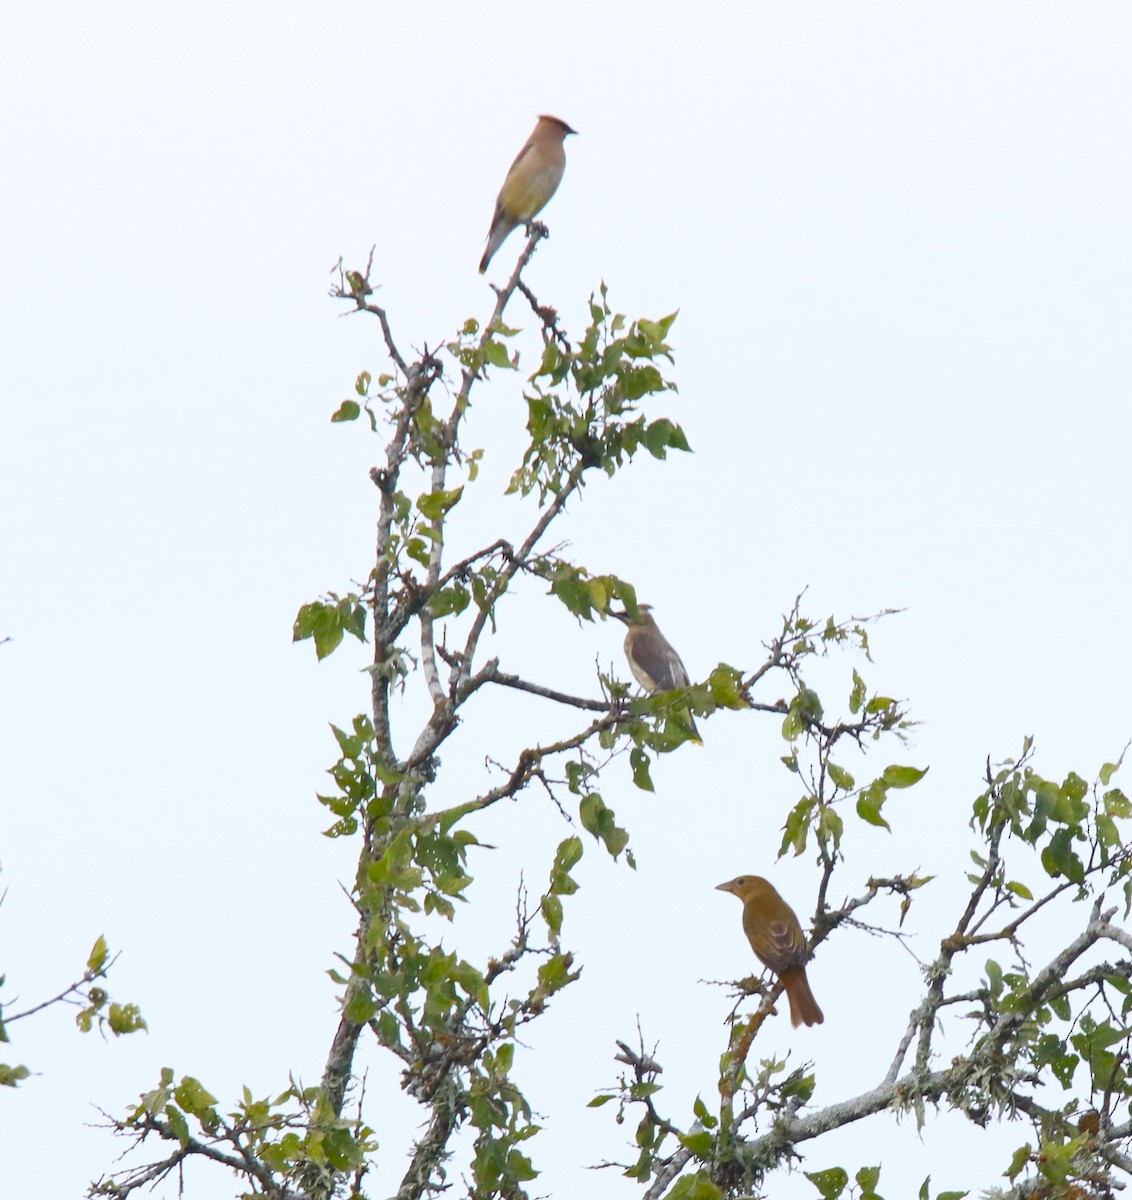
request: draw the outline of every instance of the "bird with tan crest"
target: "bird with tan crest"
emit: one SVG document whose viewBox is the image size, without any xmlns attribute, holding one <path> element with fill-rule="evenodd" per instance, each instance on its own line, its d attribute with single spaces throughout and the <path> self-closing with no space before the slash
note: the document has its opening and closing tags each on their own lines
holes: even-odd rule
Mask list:
<svg viewBox="0 0 1132 1200">
<path fill-rule="evenodd" d="M 533 131 L 509 170 L 499 193 L 485 251 L 479 265 L 479 274 L 485 272 L 493 256 L 510 233 L 520 224 L 529 224 L 552 198 L 562 179 L 565 167 L 564 138 L 577 132 L 559 118 L 541 114 Z"/>
<path fill-rule="evenodd" d="M 612 612 L 613 616 L 628 627 L 624 642 L 624 650 L 633 675 L 642 688 L 650 693 L 654 693 L 689 687 L 691 682 L 682 660 L 660 630 L 652 616 L 652 605 L 642 603 L 637 605 L 640 619 L 634 619 L 629 612 L 622 613 Z M 687 711 L 685 719 L 695 742 L 702 745 L 702 740 L 691 713 Z"/>
<path fill-rule="evenodd" d="M 805 967 L 810 954 L 807 942 L 795 913 L 766 878 L 745 874 L 717 886 L 717 890 L 728 892 L 738 897 L 743 903 L 742 925 L 752 949 L 761 962 L 778 976 L 786 992 L 793 1026 L 821 1024 L 825 1018 L 810 989 Z"/>
</svg>

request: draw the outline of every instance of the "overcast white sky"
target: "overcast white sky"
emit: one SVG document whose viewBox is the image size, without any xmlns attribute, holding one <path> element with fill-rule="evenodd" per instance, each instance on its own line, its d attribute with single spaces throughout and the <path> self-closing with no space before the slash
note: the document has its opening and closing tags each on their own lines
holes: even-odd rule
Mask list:
<svg viewBox="0 0 1132 1200">
<path fill-rule="evenodd" d="M 1092 773 L 1129 738 L 1129 463 L 1132 303 L 1132 11 L 1124 3 L 336 4 L 9 3 L 0 17 L 0 145 L 5 213 L 0 253 L 0 638 L 0 881 L 3 1002 L 38 1000 L 69 981 L 100 932 L 122 953 L 110 989 L 142 1006 L 151 1032 L 112 1045 L 73 1034 L 65 1011 L 15 1026 L 3 1057 L 40 1073 L 0 1099 L 0 1192 L 77 1197 L 119 1149 L 87 1124 L 153 1086 L 163 1065 L 198 1076 L 223 1102 L 317 1077 L 336 1015 L 326 970 L 348 946 L 351 846 L 328 843 L 314 795 L 335 752 L 327 727 L 366 707 L 362 649 L 321 664 L 289 634 L 299 604 L 365 575 L 371 564 L 378 440 L 327 421 L 359 370 L 385 366 L 376 330 L 325 298 L 335 260 L 360 265 L 374 242 L 382 297 L 404 349 L 437 344 L 493 300 L 475 269 L 502 175 L 541 111 L 580 130 L 528 281 L 577 335 L 589 292 L 605 279 L 617 310 L 652 317 L 677 309 L 674 415 L 696 452 L 590 488 L 561 531 L 582 563 L 632 579 L 698 678 L 722 659 L 749 667 L 802 587 L 814 616 L 906 607 L 876 633 L 871 684 L 908 699 L 921 725 L 910 748 L 875 757 L 932 766 L 922 786 L 893 802 L 896 834 L 851 830 L 841 896 L 878 871 L 938 871 L 942 880 L 913 912 L 922 957 L 946 930 L 969 846 L 966 822 L 985 759 L 1013 755 L 1033 732 L 1045 774 Z M 583 1103 L 614 1076 L 613 1041 L 641 1025 L 666 1067 L 661 1107 L 685 1120 L 697 1089 L 710 1099 L 728 1002 L 705 981 L 751 970 L 736 903 L 711 886 L 744 870 L 771 873 L 800 913 L 813 911 L 814 864 L 773 862 L 783 816 L 797 797 L 774 720 L 725 713 L 656 773 L 657 796 L 642 797 L 615 768 L 604 795 L 630 828 L 641 868 L 634 875 L 588 848 L 564 931 L 587 971 L 516 1058 L 517 1076 L 545 1121 L 542 1192 L 633 1196 L 636 1185 L 580 1167 L 628 1154 L 630 1131 Z M 847 935 L 825 947 L 810 972 L 827 1024 L 797 1036 L 779 1019 L 764 1049 L 814 1060 L 822 1104 L 871 1086 L 883 1072 L 919 982 L 914 961 L 892 943 Z M 912 1125 L 865 1128 L 813 1152 L 805 1168 L 883 1162 L 882 1195 L 990 1184 L 1022 1129 L 990 1139 L 946 1120 L 917 1139 Z M 526 587 L 499 650 L 545 683 L 590 692 L 595 658 L 621 666 L 619 629 L 577 626 Z M 467 544 L 521 532 L 526 512 L 495 497 L 516 460 L 524 416 L 515 379 L 479 391 L 468 438 L 489 451 Z M 484 908 L 506 914 L 523 860 L 536 890 L 564 826 L 533 796 L 489 824 L 499 852 L 472 864 Z M 461 795 L 485 753 L 476 732 L 546 735 L 557 714 L 498 697 L 446 757 L 445 799 Z M 393 1187 L 416 1113 L 380 1103 L 369 1113 L 385 1148 L 373 1195 Z M 479 922 L 448 937 L 471 954 L 502 950 L 510 930 Z M 229 1180 L 196 1170 L 187 1177 L 192 1200 L 231 1196 Z M 500 279 L 520 247 L 513 237 L 489 272 Z M 383 1063 L 372 1060 L 372 1095 L 383 1099 Z M 775 1196 L 813 1194 L 798 1176 Z"/>
</svg>

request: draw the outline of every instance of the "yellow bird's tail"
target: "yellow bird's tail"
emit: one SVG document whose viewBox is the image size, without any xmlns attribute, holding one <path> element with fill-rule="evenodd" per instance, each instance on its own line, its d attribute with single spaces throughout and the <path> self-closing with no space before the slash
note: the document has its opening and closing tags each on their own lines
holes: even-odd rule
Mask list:
<svg viewBox="0 0 1132 1200">
<path fill-rule="evenodd" d="M 484 275 L 491 260 L 503 242 L 514 229 L 519 222 L 508 215 L 501 202 L 497 204 L 495 214 L 490 228 L 485 250 L 479 265 L 479 273 Z"/>
</svg>

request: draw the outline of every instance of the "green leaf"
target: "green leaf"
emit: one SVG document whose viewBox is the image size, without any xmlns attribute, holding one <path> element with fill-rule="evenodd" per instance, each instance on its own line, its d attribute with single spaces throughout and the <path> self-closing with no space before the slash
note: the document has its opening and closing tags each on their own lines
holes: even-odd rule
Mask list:
<svg viewBox="0 0 1132 1200">
<path fill-rule="evenodd" d="M 332 423 L 338 423 L 356 420 L 361 412 L 361 406 L 355 401 L 351 399 L 345 399 L 333 414 L 331 418 Z"/>
<path fill-rule="evenodd" d="M 455 913 L 455 906 L 438 893 L 429 892 L 424 896 L 423 909 L 426 914 L 437 913 L 449 920 L 453 920 Z"/>
<path fill-rule="evenodd" d="M 463 490 L 462 486 L 449 490 L 441 490 L 421 495 L 417 501 L 418 510 L 430 521 L 438 521 L 460 500 Z"/>
<path fill-rule="evenodd" d="M 1132 816 L 1132 804 L 1120 789 L 1114 789 L 1104 793 L 1103 800 L 1106 814 L 1113 818 L 1124 819 Z"/>
<path fill-rule="evenodd" d="M 655 791 L 649 771 L 650 760 L 646 751 L 641 746 L 635 746 L 630 753 L 630 764 L 632 769 L 633 781 L 638 788 L 651 792 Z"/>
<path fill-rule="evenodd" d="M 1111 818 L 1104 814 L 1097 814 L 1095 818 L 1098 839 L 1102 847 L 1116 849 L 1122 845 L 1122 839 L 1119 828 Z"/>
<path fill-rule="evenodd" d="M 1056 783 L 1050 780 L 1040 780 L 1037 784 L 1035 790 L 1035 813 L 1048 817 L 1052 815 L 1059 800 L 1061 793 Z"/>
<path fill-rule="evenodd" d="M 1013 1181 L 1029 1163 L 1033 1153 L 1032 1147 L 1028 1143 L 1015 1150 L 1010 1165 L 1003 1175 Z"/>
<path fill-rule="evenodd" d="M 858 799 L 856 805 L 857 814 L 866 822 L 874 826 L 883 828 L 891 832 L 889 824 L 881 815 L 880 808 L 883 803 L 883 793 L 878 800 L 870 787 L 868 792 L 861 795 Z"/>
<path fill-rule="evenodd" d="M 411 537 L 405 543 L 405 553 L 411 558 L 422 566 L 428 568 L 430 559 L 430 544 L 420 537 Z"/>
<path fill-rule="evenodd" d="M 815 802 L 812 798 L 802 798 L 788 814 L 784 829 L 783 837 L 777 856 L 782 857 L 788 849 L 793 848 L 795 855 L 800 855 L 805 849 L 812 818 L 812 812 Z"/>
<path fill-rule="evenodd" d="M 864 704 L 866 692 L 865 683 L 855 668 L 852 673 L 853 683 L 849 699 L 849 708 L 851 713 L 855 714 L 859 712 Z"/>
<path fill-rule="evenodd" d="M 848 771 L 833 763 L 827 762 L 827 772 L 835 787 L 846 792 L 851 791 L 855 786 L 854 778 Z"/>
<path fill-rule="evenodd" d="M 1070 772 L 1061 787 L 1060 792 L 1062 797 L 1074 803 L 1080 802 L 1088 793 L 1088 785 L 1085 780 L 1074 772 Z"/>
<path fill-rule="evenodd" d="M 556 895 L 548 893 L 541 898 L 540 909 L 549 931 L 554 936 L 560 935 L 563 918 L 563 907 L 560 898 Z"/>
<path fill-rule="evenodd" d="M 428 603 L 429 612 L 435 619 L 461 613 L 467 608 L 471 598 L 468 590 L 462 583 L 455 582 L 430 596 Z"/>
<path fill-rule="evenodd" d="M 856 1173 L 855 1180 L 861 1191 L 859 1200 L 879 1200 L 875 1193 L 875 1188 L 879 1179 L 880 1171 L 880 1166 L 861 1167 Z"/>
<path fill-rule="evenodd" d="M 702 1161 L 709 1160 L 714 1147 L 714 1139 L 709 1132 L 701 1130 L 679 1136 L 679 1140 L 684 1147 Z"/>
<path fill-rule="evenodd" d="M 718 1200 L 722 1194 L 717 1186 L 713 1184 L 707 1174 L 698 1170 L 695 1174 L 681 1176 L 673 1187 L 667 1194 L 665 1200 Z"/>
<path fill-rule="evenodd" d="M 818 836 L 824 845 L 832 846 L 835 851 L 841 844 L 841 836 L 845 829 L 845 822 L 841 819 L 841 815 L 838 811 L 827 804 L 821 810 L 818 815 Z"/>
<path fill-rule="evenodd" d="M 719 708 L 740 709 L 747 707 L 747 702 L 741 690 L 742 676 L 741 672 L 721 662 L 712 672 L 708 678 L 707 683 L 712 699 Z"/>
<path fill-rule="evenodd" d="M 134 1004 L 127 1004 L 111 1003 L 107 1011 L 107 1023 L 115 1036 L 122 1036 L 130 1033 L 147 1030 L 147 1025 L 141 1015 L 139 1008 Z"/>
<path fill-rule="evenodd" d="M 581 972 L 569 970 L 572 959 L 571 955 L 555 954 L 538 968 L 537 975 L 539 986 L 537 991 L 540 996 L 549 996 L 560 990 L 578 978 Z"/>
<path fill-rule="evenodd" d="M 841 1195 L 848 1183 L 848 1176 L 844 1169 L 835 1167 L 816 1172 L 805 1172 L 805 1177 L 812 1182 L 824 1200 L 834 1200 Z"/>
<path fill-rule="evenodd" d="M 104 936 L 100 935 L 94 944 L 87 960 L 87 971 L 93 974 L 101 974 L 109 956 L 109 951 Z"/>
<path fill-rule="evenodd" d="M 800 1071 L 797 1071 L 783 1083 L 780 1094 L 784 1100 L 795 1096 L 800 1098 L 804 1101 L 808 1101 L 812 1095 L 816 1085 L 816 1076 L 812 1074 L 804 1074 Z"/>
<path fill-rule="evenodd" d="M 886 767 L 881 777 L 885 786 L 898 789 L 910 787 L 917 783 L 927 772 L 928 768 L 920 769 L 914 767 L 890 765 Z"/>
<path fill-rule="evenodd" d="M 604 838 L 606 832 L 613 822 L 613 814 L 597 792 L 591 792 L 582 798 L 578 805 L 578 812 L 582 822 L 582 828 L 599 840 Z"/>
<path fill-rule="evenodd" d="M 400 1031 L 396 1017 L 389 1010 L 383 1010 L 377 1017 L 377 1030 L 380 1041 L 384 1046 L 395 1048 L 401 1046 Z"/>
<path fill-rule="evenodd" d="M 507 1159 L 507 1171 L 510 1177 L 521 1182 L 529 1181 L 538 1177 L 538 1173 L 533 1167 L 531 1160 L 517 1150 L 513 1149 L 508 1152 Z"/>
<path fill-rule="evenodd" d="M 580 818 L 583 827 L 595 837 L 603 842 L 611 856 L 616 858 L 626 846 L 629 840 L 627 832 L 616 825 L 614 813 L 605 804 L 599 793 L 590 793 L 582 798 L 579 805 Z"/>
<path fill-rule="evenodd" d="M 372 735 L 361 732 L 349 733 L 331 723 L 331 728 L 343 757 L 355 759 L 361 755 L 363 747 Z"/>
<path fill-rule="evenodd" d="M 513 369 L 515 365 L 511 360 L 506 346 L 501 342 L 490 340 L 483 346 L 484 359 L 488 364 L 505 369 Z"/>
<path fill-rule="evenodd" d="M 635 324 L 637 332 L 647 338 L 654 352 L 660 352 L 665 350 L 664 339 L 678 315 L 678 310 L 655 321 L 640 318 Z"/>
<path fill-rule="evenodd" d="M 330 1129 L 322 1133 L 322 1147 L 328 1163 L 338 1171 L 347 1171 L 356 1169 L 362 1163 L 362 1153 L 360 1148 L 348 1129 Z"/>
<path fill-rule="evenodd" d="M 646 447 L 653 456 L 659 459 L 665 459 L 668 448 L 690 452 L 690 448 L 683 430 L 668 419 L 661 419 L 651 423 L 646 427 L 643 440 Z M 637 376 L 647 391 L 661 391 L 661 376 L 654 369 L 650 368 Z"/>
<path fill-rule="evenodd" d="M 1008 881 L 1005 885 L 1007 890 L 1025 900 L 1033 901 L 1033 895 L 1029 888 L 1020 882 L 1014 881 Z"/>
<path fill-rule="evenodd" d="M 1080 883 L 1084 882 L 1084 870 L 1082 862 L 1072 849 L 1073 830 L 1064 827 L 1056 832 L 1041 853 L 1041 861 L 1048 874 L 1054 879 L 1062 875 L 1071 882 Z"/>
<path fill-rule="evenodd" d="M 557 573 L 551 585 L 550 592 L 558 598 L 573 615 L 588 620 L 593 620 L 594 603 L 594 594 L 589 585 L 589 580 L 584 577 L 584 573 L 571 569 Z"/>
<path fill-rule="evenodd" d="M 569 871 L 583 856 L 584 850 L 581 840 L 575 836 L 563 840 L 557 848 L 555 860 L 555 869 L 559 871 Z"/>
<path fill-rule="evenodd" d="M 317 658 L 321 661 L 336 649 L 347 631 L 364 643 L 366 612 L 358 597 L 351 594 L 340 599 L 332 593 L 330 603 L 318 601 L 303 605 L 300 609 L 293 626 L 293 642 L 314 638 Z"/>
<path fill-rule="evenodd" d="M 364 302 L 364 297 L 372 294 L 373 289 L 364 276 L 358 270 L 346 270 L 345 275 L 345 281 L 349 288 L 350 293 L 360 304 Z"/>
<path fill-rule="evenodd" d="M 805 725 L 801 715 L 792 707 L 783 720 L 781 731 L 782 737 L 789 742 L 796 740 L 804 731 Z"/>
<path fill-rule="evenodd" d="M 494 1071 L 497 1076 L 506 1076 L 512 1068 L 514 1053 L 514 1042 L 505 1042 L 498 1047 L 495 1054 L 495 1064 Z"/>
<path fill-rule="evenodd" d="M 190 1076 L 185 1076 L 174 1090 L 174 1099 L 181 1109 L 188 1113 L 199 1117 L 207 1114 L 208 1110 L 216 1103 L 216 1098 L 209 1093 L 198 1080 Z"/>
<path fill-rule="evenodd" d="M 344 1014 L 351 1023 L 359 1026 L 366 1025 L 376 1013 L 378 1005 L 374 998 L 368 993 L 359 989 L 352 994 L 344 1010 Z"/>
<path fill-rule="evenodd" d="M 180 1109 L 169 1103 L 164 1110 L 171 1130 L 183 1149 L 188 1144 L 190 1137 L 188 1125 L 183 1114 Z"/>
</svg>

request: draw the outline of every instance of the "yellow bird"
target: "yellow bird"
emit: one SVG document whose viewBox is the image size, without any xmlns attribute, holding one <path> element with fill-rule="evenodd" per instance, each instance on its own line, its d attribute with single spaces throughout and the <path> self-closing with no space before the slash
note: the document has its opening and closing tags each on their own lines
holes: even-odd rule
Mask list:
<svg viewBox="0 0 1132 1200">
<path fill-rule="evenodd" d="M 610 614 L 627 626 L 624 649 L 631 670 L 638 683 L 648 692 L 653 693 L 689 687 L 691 682 L 686 669 L 679 656 L 660 630 L 651 614 L 651 604 L 638 604 L 640 620 L 634 623 L 627 612 Z M 690 711 L 684 715 L 694 739 L 698 744 L 702 740 Z"/>
<path fill-rule="evenodd" d="M 565 169 L 564 138 L 577 132 L 559 118 L 540 114 L 535 128 L 509 170 L 498 196 L 485 250 L 479 266 L 479 273 L 483 274 L 502 243 L 516 226 L 529 223 L 545 206 L 557 190 Z"/>
<path fill-rule="evenodd" d="M 756 876 L 740 876 L 728 882 L 718 885 L 716 889 L 736 895 L 743 903 L 742 925 L 749 942 L 757 957 L 780 978 L 788 998 L 792 1026 L 822 1024 L 824 1016 L 811 991 L 804 966 L 809 957 L 807 942 L 795 913 L 766 879 Z"/>
</svg>

